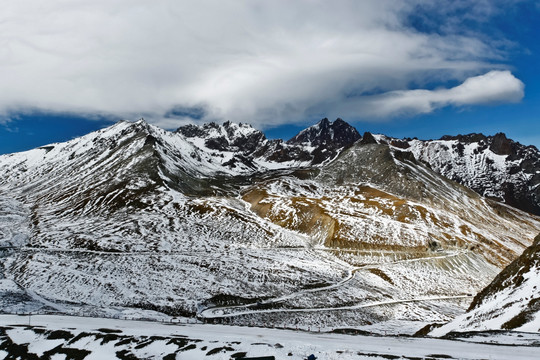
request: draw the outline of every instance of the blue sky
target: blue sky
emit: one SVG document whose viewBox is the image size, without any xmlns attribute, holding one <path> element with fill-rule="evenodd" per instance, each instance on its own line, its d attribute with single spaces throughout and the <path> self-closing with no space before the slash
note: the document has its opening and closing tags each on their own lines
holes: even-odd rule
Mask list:
<svg viewBox="0 0 540 360">
<path fill-rule="evenodd" d="M 540 43 L 539 1 L 468 0 L 435 2 L 426 0 L 328 1 L 206 1 L 79 0 L 74 2 L 29 0 L 22 2 L 10 2 L 0 16 L 0 134 L 0 154 L 25 150 L 53 142 L 64 141 L 107 126 L 120 119 L 135 120 L 141 117 L 161 127 L 172 129 L 186 123 L 222 122 L 227 120 L 250 123 L 272 138 L 290 138 L 297 132 L 326 116 L 331 120 L 340 117 L 352 124 L 361 132 L 367 131 L 399 137 L 438 138 L 446 134 L 481 132 L 487 134 L 502 132 L 523 144 L 540 146 Z"/>
</svg>

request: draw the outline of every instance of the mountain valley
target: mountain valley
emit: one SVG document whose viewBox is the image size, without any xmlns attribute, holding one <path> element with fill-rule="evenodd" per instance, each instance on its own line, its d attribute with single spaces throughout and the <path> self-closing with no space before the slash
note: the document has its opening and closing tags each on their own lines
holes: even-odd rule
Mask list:
<svg viewBox="0 0 540 360">
<path fill-rule="evenodd" d="M 538 213 L 538 150 L 496 137 L 481 137 L 482 143 L 456 137 L 437 141 L 401 140 L 367 133 L 363 135 L 341 119 L 331 122 L 325 119 L 287 141 L 270 140 L 249 125 L 232 123 L 183 126 L 173 133 L 143 122 L 120 122 L 110 127 L 64 143 L 52 144 L 25 152 L 0 156 L 0 239 L 1 255 L 0 304 L 4 313 L 34 312 L 155 319 L 196 318 L 201 321 L 243 325 L 252 323 L 305 328 L 316 326 L 325 329 L 385 326 L 389 331 L 400 332 L 401 324 L 409 323 L 411 334 L 429 323 L 451 321 L 465 312 L 473 297 L 531 245 L 540 228 Z"/>
</svg>

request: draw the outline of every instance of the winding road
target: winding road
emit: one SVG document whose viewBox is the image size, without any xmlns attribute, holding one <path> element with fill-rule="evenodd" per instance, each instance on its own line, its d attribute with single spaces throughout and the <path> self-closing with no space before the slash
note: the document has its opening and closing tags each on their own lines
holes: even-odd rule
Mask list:
<svg viewBox="0 0 540 360">
<path fill-rule="evenodd" d="M 415 302 L 445 300 L 471 298 L 471 295 L 435 296 L 430 296 L 408 299 L 394 299 L 364 303 L 346 306 L 291 309 L 268 309 L 268 306 L 281 303 L 306 294 L 327 291 L 341 287 L 353 280 L 357 272 L 365 270 L 376 269 L 383 265 L 389 265 L 455 257 L 464 254 L 466 249 L 429 257 L 421 257 L 381 263 L 371 263 L 349 268 L 345 277 L 340 281 L 333 284 L 316 288 L 304 289 L 285 295 L 269 299 L 256 303 L 233 306 L 215 306 L 202 309 L 197 316 L 201 319 L 214 319 L 235 317 L 253 314 L 272 313 L 315 312 L 351 310 L 386 305 Z M 156 252 L 146 251 L 124 252 L 113 252 L 83 249 L 17 247 L 8 246 L 0 248 L 0 250 L 15 250 L 23 252 L 78 253 L 90 253 L 107 255 L 132 256 L 145 256 L 156 255 Z M 191 255 L 200 251 L 175 251 L 164 253 L 170 255 Z M 59 310 L 63 310 L 46 301 L 34 293 L 29 293 L 31 297 L 43 302 Z M 320 248 L 312 248 L 311 252 L 319 252 L 340 251 L 340 249 Z M 326 257 L 325 261 L 337 261 Z M 287 250 L 297 250 L 294 248 L 287 248 Z M 338 265 L 343 266 L 343 261 Z"/>
<path fill-rule="evenodd" d="M 306 289 L 282 296 L 269 299 L 254 304 L 250 304 L 231 306 L 216 306 L 203 309 L 198 313 L 198 317 L 202 319 L 214 319 L 235 317 L 252 314 L 269 313 L 314 312 L 345 310 L 351 310 L 370 307 L 403 303 L 429 301 L 472 298 L 472 295 L 434 296 L 409 299 L 396 299 L 366 303 L 348 306 L 336 307 L 311 308 L 291 309 L 262 309 L 263 306 L 277 304 L 304 294 L 319 292 L 330 290 L 340 287 L 351 281 L 357 272 L 363 270 L 375 269 L 383 265 L 388 265 L 411 262 L 426 261 L 437 259 L 448 258 L 458 256 L 466 252 L 466 250 L 461 250 L 452 253 L 436 256 L 407 259 L 384 263 L 377 263 L 367 264 L 357 267 L 352 267 L 345 278 L 339 282 L 331 285 L 312 289 Z"/>
</svg>

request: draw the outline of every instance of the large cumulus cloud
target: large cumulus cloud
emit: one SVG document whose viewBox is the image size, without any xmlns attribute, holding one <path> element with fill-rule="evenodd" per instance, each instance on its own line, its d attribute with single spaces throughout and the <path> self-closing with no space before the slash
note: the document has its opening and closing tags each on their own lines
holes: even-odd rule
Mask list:
<svg viewBox="0 0 540 360">
<path fill-rule="evenodd" d="M 0 112 L 3 122 L 12 114 L 31 111 L 68 112 L 129 118 L 144 116 L 151 121 L 171 128 L 183 121 L 231 120 L 249 122 L 262 127 L 320 116 L 347 116 L 354 119 L 380 119 L 402 114 L 425 113 L 446 105 L 457 106 L 518 101 L 523 95 L 523 83 L 496 64 L 502 53 L 479 35 L 453 31 L 423 32 L 410 26 L 406 20 L 424 1 L 377 0 L 373 1 L 263 1 L 91 0 L 23 0 L 4 3 L 0 18 Z M 422 90 L 424 85 L 460 81 L 461 85 L 446 89 Z M 491 12 L 490 2 L 482 1 L 475 11 Z"/>
</svg>

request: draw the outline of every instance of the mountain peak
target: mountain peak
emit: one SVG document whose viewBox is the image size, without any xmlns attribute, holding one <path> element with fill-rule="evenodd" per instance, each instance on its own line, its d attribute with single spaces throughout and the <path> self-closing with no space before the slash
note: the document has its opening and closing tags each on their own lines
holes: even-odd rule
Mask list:
<svg viewBox="0 0 540 360">
<path fill-rule="evenodd" d="M 190 124 L 179 127 L 176 131 L 186 137 L 195 140 L 210 149 L 222 151 L 239 151 L 245 154 L 254 152 L 258 145 L 266 140 L 265 134 L 248 124 L 236 123 L 227 121 L 221 125 L 214 122 L 205 124 L 201 126 Z"/>
<path fill-rule="evenodd" d="M 493 136 L 491 141 L 490 148 L 493 152 L 499 155 L 509 155 L 515 152 L 514 145 L 514 141 L 507 138 L 505 134 L 501 132 Z"/>
<path fill-rule="evenodd" d="M 481 133 L 472 133 L 464 135 L 460 135 L 452 136 L 447 135 L 443 136 L 440 140 L 456 140 L 461 143 L 468 144 L 477 143 L 484 147 L 489 146 L 489 149 L 494 153 L 498 155 L 515 155 L 518 150 L 518 144 L 514 141 L 507 138 L 506 134 L 500 132 L 492 136 L 487 136 Z"/>
<path fill-rule="evenodd" d="M 332 123 L 335 125 L 339 125 L 341 126 L 342 124 L 346 124 L 348 125 L 347 121 L 346 123 L 342 118 L 338 118 Z"/>
<path fill-rule="evenodd" d="M 319 146 L 324 145 L 341 147 L 350 145 L 361 138 L 361 137 L 357 130 L 349 124 L 340 118 L 333 122 L 331 122 L 326 118 L 322 118 L 317 124 L 307 128 L 299 133 L 291 139 L 286 142 L 290 144 L 303 144 L 307 143 L 313 146 Z"/>
<path fill-rule="evenodd" d="M 327 128 L 333 123 L 329 121 L 328 118 L 324 118 L 320 120 L 315 126 L 321 129 Z"/>
<path fill-rule="evenodd" d="M 339 118 L 335 122 L 331 122 L 326 118 L 322 118 L 317 124 L 307 128 L 299 133 L 294 137 L 286 142 L 290 145 L 300 145 L 315 149 L 310 153 L 313 157 L 313 164 L 319 164 L 327 160 L 335 157 L 342 149 L 350 147 L 354 143 L 362 137 L 356 129 L 346 122 Z"/>
<path fill-rule="evenodd" d="M 329 309 L 324 326 L 340 326 L 346 318 L 352 328 L 370 323 L 403 319 L 401 306 L 386 306 L 408 300 L 409 313 L 423 325 L 430 315 L 443 320 L 465 309 L 455 299 L 482 289 L 515 254 L 524 248 L 540 226 L 540 219 L 490 202 L 439 175 L 384 144 L 365 146 L 351 145 L 360 136 L 346 121 L 323 121 L 303 133 L 310 142 L 291 144 L 265 139 L 263 134 L 247 125 L 233 123 L 184 126 L 175 133 L 141 122 L 119 124 L 64 143 L 0 158 L 0 243 L 4 248 L 0 277 L 0 310 L 31 311 L 52 307 L 68 313 L 116 314 L 135 313 L 141 316 L 198 316 L 204 319 L 232 319 L 242 325 L 258 319 L 291 323 L 300 319 L 299 326 L 311 326 L 321 319 L 321 309 Z M 425 295 L 444 301 L 442 306 L 426 306 Z M 358 303 L 371 305 L 370 312 L 356 312 Z M 284 310 L 278 314 L 265 311 L 276 303 Z M 338 296 L 327 296 L 330 289 L 338 289 Z M 257 299 L 264 299 L 265 307 L 255 306 Z"/>
<path fill-rule="evenodd" d="M 373 135 L 369 132 L 365 132 L 362 138 L 361 143 L 362 144 L 377 144 L 377 141 Z"/>
<path fill-rule="evenodd" d="M 433 170 L 475 191 L 481 195 L 504 202 L 509 205 L 534 214 L 540 214 L 540 153 L 535 146 L 525 146 L 509 138 L 503 132 L 488 136 L 480 133 L 451 136 L 443 136 L 440 141 L 424 140 L 406 141 L 401 147 L 413 152 L 417 159 L 429 164 Z"/>
</svg>

